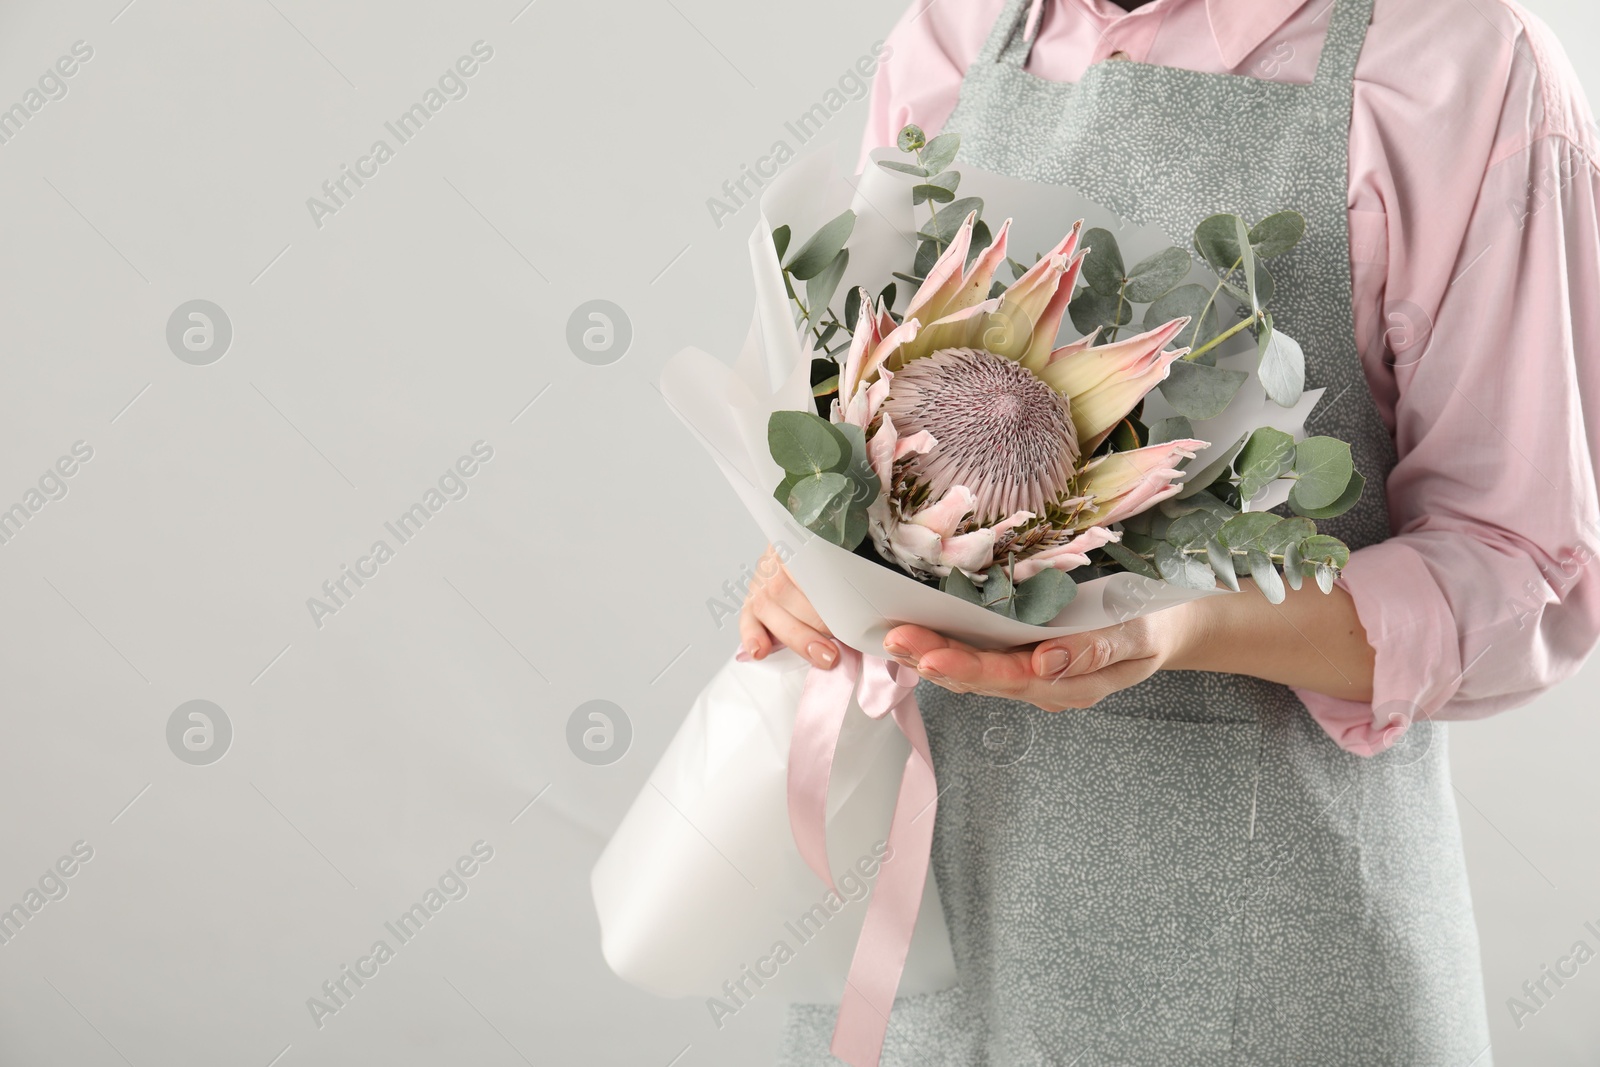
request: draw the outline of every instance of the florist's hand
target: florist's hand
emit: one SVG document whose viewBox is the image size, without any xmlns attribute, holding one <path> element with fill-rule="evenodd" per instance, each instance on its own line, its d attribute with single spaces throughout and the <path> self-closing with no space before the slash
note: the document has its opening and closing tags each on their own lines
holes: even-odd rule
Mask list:
<svg viewBox="0 0 1600 1067">
<path fill-rule="evenodd" d="M 827 670 L 835 664 L 838 654 L 829 632 L 804 594 L 793 581 L 770 545 L 756 567 L 756 578 L 751 584 L 738 618 L 742 649 L 757 660 L 763 659 L 778 648 L 788 646 L 814 666 Z"/>
<path fill-rule="evenodd" d="M 923 678 L 956 693 L 975 693 L 1024 701 L 1049 712 L 1088 708 L 1106 696 L 1140 682 L 1165 665 L 1175 665 L 1190 629 L 1186 604 L 1120 624 L 1007 651 L 982 651 L 927 629 L 908 625 L 895 628 L 885 637 L 884 650 L 899 663 L 915 668 Z"/>
</svg>

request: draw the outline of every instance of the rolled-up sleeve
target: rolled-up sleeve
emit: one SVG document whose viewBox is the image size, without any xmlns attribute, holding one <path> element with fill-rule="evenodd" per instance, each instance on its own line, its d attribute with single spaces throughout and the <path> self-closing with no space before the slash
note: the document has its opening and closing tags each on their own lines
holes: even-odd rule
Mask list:
<svg viewBox="0 0 1600 1067">
<path fill-rule="evenodd" d="M 1398 461 L 1385 486 L 1393 538 L 1354 552 L 1338 583 L 1349 592 L 1376 656 L 1373 699 L 1364 704 L 1297 689 L 1312 715 L 1345 749 L 1371 755 L 1393 744 L 1417 718 L 1475 719 L 1525 703 L 1575 672 L 1600 639 L 1600 522 L 1596 485 L 1600 438 L 1600 184 L 1593 120 L 1562 57 L 1541 27 L 1531 26 L 1511 41 L 1498 120 L 1472 181 L 1429 173 L 1418 148 L 1382 145 L 1391 173 L 1368 190 L 1387 218 L 1388 258 L 1376 300 L 1374 351 L 1363 353 L 1379 404 L 1394 431 Z M 1447 163 L 1469 165 L 1475 148 L 1469 131 L 1432 149 Z"/>
</svg>

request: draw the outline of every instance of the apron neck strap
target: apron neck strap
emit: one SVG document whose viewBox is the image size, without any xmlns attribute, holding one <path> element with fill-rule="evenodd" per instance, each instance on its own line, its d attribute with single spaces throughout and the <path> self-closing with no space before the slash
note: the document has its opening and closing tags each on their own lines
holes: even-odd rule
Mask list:
<svg viewBox="0 0 1600 1067">
<path fill-rule="evenodd" d="M 1336 97 L 1349 94 L 1357 60 L 1371 19 L 1373 0 L 1334 0 L 1323 47 L 1312 85 L 1320 93 L 1331 93 Z M 1023 69 L 1028 59 L 1039 28 L 1043 5 L 1057 0 L 1008 0 L 994 23 L 976 62 L 1001 63 Z"/>
</svg>

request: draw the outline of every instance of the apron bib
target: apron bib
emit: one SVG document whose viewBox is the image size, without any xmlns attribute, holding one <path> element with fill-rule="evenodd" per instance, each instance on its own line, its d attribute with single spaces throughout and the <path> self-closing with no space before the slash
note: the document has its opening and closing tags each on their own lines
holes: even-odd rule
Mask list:
<svg viewBox="0 0 1600 1067">
<path fill-rule="evenodd" d="M 1479 957 L 1441 724 L 1418 721 L 1394 749 L 1370 759 L 1340 750 L 1287 687 L 1239 675 L 1163 671 L 1087 710 L 1048 714 L 1027 704 L 918 686 L 941 796 L 931 855 L 961 981 L 955 990 L 897 1000 L 883 1056 L 884 1067 L 1016 1067 L 1045 1063 L 1089 1067 L 1490 1066 Z M 1308 232 L 1294 251 L 1275 260 L 1274 319 L 1305 348 L 1307 387 L 1328 387 L 1306 430 L 1348 440 L 1368 489 L 1353 510 L 1318 525 L 1356 549 L 1390 536 L 1383 486 L 1396 455 L 1367 385 L 1355 344 L 1348 244 L 1348 148 L 1353 72 L 1371 18 L 1372 0 L 1336 0 L 1314 82 L 1296 85 L 1112 60 L 1091 65 L 1076 84 L 1050 82 L 1024 71 L 1026 0 L 1009 0 L 965 79 L 947 129 L 961 132 L 960 162 L 1026 179 L 1070 185 L 1137 222 L 1159 224 L 1182 244 L 1204 216 L 1231 211 L 1253 221 L 1287 208 L 1305 215 Z M 833 1005 L 792 1007 L 780 1063 L 828 1064 Z"/>
</svg>

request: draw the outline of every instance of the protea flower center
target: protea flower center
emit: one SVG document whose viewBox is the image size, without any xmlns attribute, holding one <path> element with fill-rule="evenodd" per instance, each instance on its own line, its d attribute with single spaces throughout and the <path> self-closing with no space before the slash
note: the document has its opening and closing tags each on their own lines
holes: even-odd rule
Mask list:
<svg viewBox="0 0 1600 1067">
<path fill-rule="evenodd" d="M 1078 458 L 1078 445 L 1067 399 L 1016 361 L 979 349 L 952 347 L 909 362 L 896 374 L 883 407 L 901 438 L 926 430 L 938 443 L 928 453 L 909 456 L 911 473 L 930 488 L 930 499 L 938 500 L 952 485 L 965 485 L 976 497 L 975 521 L 984 526 L 1022 509 L 1042 516 L 1047 504 L 1066 496 Z"/>
</svg>

